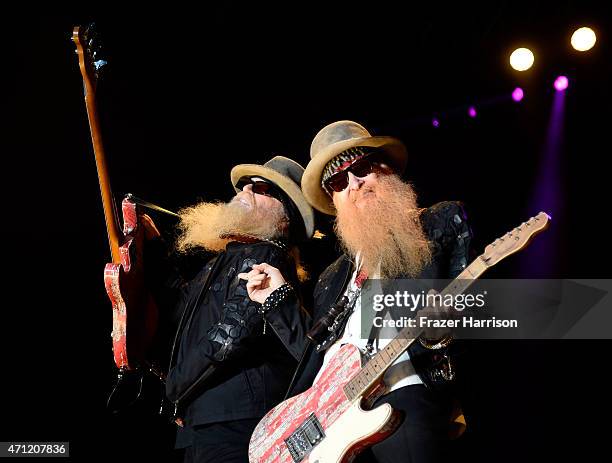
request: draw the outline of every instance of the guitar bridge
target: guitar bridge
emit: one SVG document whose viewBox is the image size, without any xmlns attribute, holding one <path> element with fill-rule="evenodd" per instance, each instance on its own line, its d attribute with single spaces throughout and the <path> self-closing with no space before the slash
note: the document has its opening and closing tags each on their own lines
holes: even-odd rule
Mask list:
<svg viewBox="0 0 612 463">
<path fill-rule="evenodd" d="M 325 434 L 322 426 L 313 412 L 285 441 L 294 462 L 297 463 L 301 462 L 305 457 L 325 436 Z"/>
</svg>

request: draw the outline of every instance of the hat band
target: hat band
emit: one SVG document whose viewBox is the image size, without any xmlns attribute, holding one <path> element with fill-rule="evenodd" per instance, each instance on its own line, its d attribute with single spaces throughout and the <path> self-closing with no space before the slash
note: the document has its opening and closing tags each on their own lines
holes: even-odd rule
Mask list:
<svg viewBox="0 0 612 463">
<path fill-rule="evenodd" d="M 357 147 L 350 148 L 342 152 L 330 160 L 325 166 L 322 173 L 321 186 L 325 189 L 324 184 L 331 176 L 347 168 L 355 161 L 376 151 L 376 148 L 359 146 Z"/>
</svg>

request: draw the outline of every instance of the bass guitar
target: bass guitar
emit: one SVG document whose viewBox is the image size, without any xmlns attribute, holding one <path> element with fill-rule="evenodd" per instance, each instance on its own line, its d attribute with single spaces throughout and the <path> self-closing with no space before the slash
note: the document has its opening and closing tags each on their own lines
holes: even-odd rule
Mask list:
<svg viewBox="0 0 612 463">
<path fill-rule="evenodd" d="M 107 62 L 101 56 L 101 45 L 93 24 L 84 27 L 76 26 L 73 30 L 72 39 L 76 47 L 76 52 L 83 81 L 85 102 L 93 146 L 112 261 L 105 266 L 104 273 L 105 288 L 112 305 L 112 341 L 114 361 L 118 369 L 118 382 L 109 399 L 109 407 L 115 410 L 122 408 L 126 403 L 132 403 L 140 395 L 144 372 L 150 372 L 163 380 L 165 375 L 152 352 L 158 325 L 158 310 L 152 297 L 144 286 L 143 253 L 144 234 L 139 223 L 140 207 L 145 207 L 176 216 L 176 214 L 128 195 L 121 202 L 122 223 L 119 217 L 111 186 L 96 103 L 96 89 L 100 75 Z"/>
</svg>

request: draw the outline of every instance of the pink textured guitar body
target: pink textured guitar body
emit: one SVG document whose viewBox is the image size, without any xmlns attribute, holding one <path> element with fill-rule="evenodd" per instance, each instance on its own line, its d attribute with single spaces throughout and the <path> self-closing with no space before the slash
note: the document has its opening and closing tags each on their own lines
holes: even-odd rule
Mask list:
<svg viewBox="0 0 612 463">
<path fill-rule="evenodd" d="M 332 358 L 317 381 L 310 389 L 280 404 L 269 412 L 260 422 L 252 435 L 249 447 L 249 462 L 254 463 L 329 463 L 350 462 L 363 449 L 386 438 L 397 426 L 399 415 L 387 403 L 368 412 L 362 409 L 360 399 L 348 400 L 343 387 L 361 370 L 361 355 L 357 347 L 347 343 Z M 292 436 L 291 443 L 285 441 Z"/>
</svg>

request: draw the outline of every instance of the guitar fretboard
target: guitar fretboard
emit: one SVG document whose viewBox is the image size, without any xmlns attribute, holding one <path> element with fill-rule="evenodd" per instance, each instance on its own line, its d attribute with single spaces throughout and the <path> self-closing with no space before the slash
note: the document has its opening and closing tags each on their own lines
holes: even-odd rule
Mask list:
<svg viewBox="0 0 612 463">
<path fill-rule="evenodd" d="M 377 352 L 366 364 L 344 387 L 344 392 L 349 400 L 359 399 L 375 385 L 385 372 L 399 357 L 422 333 L 424 329 L 406 327 L 401 330 L 397 336 L 382 349 Z M 478 278 L 489 268 L 485 262 L 485 255 L 480 255 L 465 269 L 440 294 L 443 298 L 447 295 L 460 295 Z"/>
</svg>

